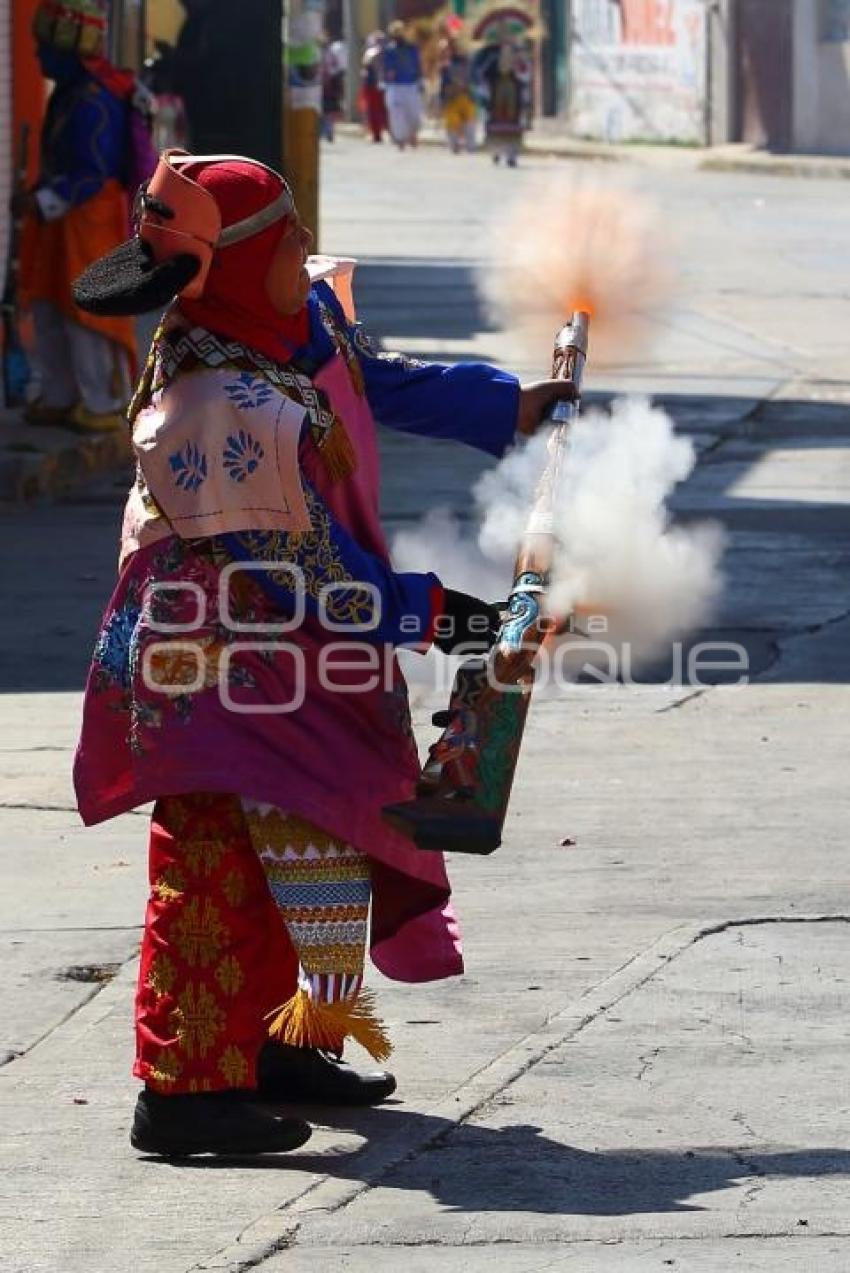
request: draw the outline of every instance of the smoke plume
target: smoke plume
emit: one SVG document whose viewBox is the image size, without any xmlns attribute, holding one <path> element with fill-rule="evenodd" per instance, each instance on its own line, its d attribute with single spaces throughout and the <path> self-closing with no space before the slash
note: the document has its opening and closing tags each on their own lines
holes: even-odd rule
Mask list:
<svg viewBox="0 0 850 1273">
<path fill-rule="evenodd" d="M 579 179 L 571 172 L 549 172 L 531 183 L 524 193 L 492 222 L 487 263 L 479 271 L 479 288 L 496 322 L 510 329 L 525 355 L 537 361 L 548 356 L 554 334 L 578 308 L 590 311 L 593 366 L 623 361 L 641 351 L 651 333 L 651 317 L 669 297 L 673 279 L 670 234 L 663 235 L 653 203 L 623 183 Z"/>
<path fill-rule="evenodd" d="M 615 647 L 628 641 L 635 668 L 661 654 L 670 642 L 708 622 L 721 588 L 722 533 L 714 524 L 684 528 L 672 524 L 666 503 L 676 484 L 690 475 L 696 461 L 691 441 L 676 435 L 668 415 L 638 398 L 616 402 L 611 415 L 591 410 L 572 426 L 569 445 L 554 494 L 553 524 L 557 545 L 548 608 L 561 621 L 576 613 L 579 628 L 592 616 L 594 631 Z M 395 566 L 402 570 L 434 570 L 447 585 L 495 600 L 504 598 L 512 585 L 513 568 L 539 482 L 548 460 L 548 435 L 539 434 L 509 454 L 480 480 L 473 491 L 475 514 L 472 524 L 462 525 L 445 509 L 431 512 L 417 528 L 399 533 L 392 544 Z"/>
</svg>

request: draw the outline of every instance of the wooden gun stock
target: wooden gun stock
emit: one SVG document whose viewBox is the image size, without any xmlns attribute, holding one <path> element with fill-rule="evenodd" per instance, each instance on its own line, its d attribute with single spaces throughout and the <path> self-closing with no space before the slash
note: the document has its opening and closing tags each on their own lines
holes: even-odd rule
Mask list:
<svg viewBox="0 0 850 1273">
<path fill-rule="evenodd" d="M 580 310 L 556 338 L 553 377 L 571 382 L 576 393 L 573 401 L 560 400 L 549 418 L 553 428 L 548 465 L 540 482 L 526 534 L 517 559 L 514 583 L 498 638 L 489 656 L 469 659 L 458 670 L 447 711 L 436 714 L 433 723 L 443 728 L 443 734 L 431 748 L 413 800 L 385 807 L 383 816 L 421 849 L 487 855 L 499 847 L 535 679 L 535 657 L 552 626 L 543 611 L 555 547 L 553 506 L 569 428 L 579 409 L 582 377 L 587 354 L 589 315 Z"/>
</svg>

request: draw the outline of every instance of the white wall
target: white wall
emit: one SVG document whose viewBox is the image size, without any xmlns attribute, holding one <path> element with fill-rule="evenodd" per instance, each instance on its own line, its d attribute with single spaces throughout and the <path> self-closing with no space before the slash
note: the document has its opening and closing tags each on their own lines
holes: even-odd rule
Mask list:
<svg viewBox="0 0 850 1273">
<path fill-rule="evenodd" d="M 707 45 L 705 0 L 572 0 L 573 28 L 571 47 L 569 122 L 571 132 L 576 136 L 615 142 L 634 140 L 704 144 L 707 132 L 706 77 Z"/>
<path fill-rule="evenodd" d="M 850 0 L 796 0 L 794 14 L 793 142 L 795 150 L 803 153 L 850 154 Z"/>
</svg>

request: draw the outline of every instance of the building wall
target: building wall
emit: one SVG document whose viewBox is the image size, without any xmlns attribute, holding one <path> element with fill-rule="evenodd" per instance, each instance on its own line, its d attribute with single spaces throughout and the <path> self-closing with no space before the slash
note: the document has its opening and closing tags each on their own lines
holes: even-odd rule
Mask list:
<svg viewBox="0 0 850 1273">
<path fill-rule="evenodd" d="M 39 137 L 49 87 L 42 77 L 36 57 L 32 29 L 33 19 L 39 0 L 11 0 L 10 6 L 12 15 L 11 39 L 13 72 L 12 79 L 14 145 L 17 149 L 22 124 L 26 122 L 30 128 L 28 175 L 30 182 L 35 182 L 38 172 Z"/>
<path fill-rule="evenodd" d="M 613 142 L 646 141 L 703 144 L 707 139 L 707 12 L 704 0 L 572 0 L 572 36 L 570 50 L 570 100 L 568 116 L 571 133 L 577 136 Z"/>
<path fill-rule="evenodd" d="M 0 155 L 2 159 L 0 166 L 0 263 L 5 268 L 9 239 L 10 220 L 8 205 L 11 194 L 15 147 L 12 114 L 12 19 L 10 0 L 0 0 Z"/>
<path fill-rule="evenodd" d="M 813 153 L 850 154 L 850 0 L 796 0 L 794 24 L 793 144 L 796 151 Z"/>
</svg>

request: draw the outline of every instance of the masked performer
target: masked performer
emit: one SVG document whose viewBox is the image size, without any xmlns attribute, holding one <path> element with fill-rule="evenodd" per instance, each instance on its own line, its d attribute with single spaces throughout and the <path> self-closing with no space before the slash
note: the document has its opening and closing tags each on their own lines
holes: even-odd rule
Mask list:
<svg viewBox="0 0 850 1273">
<path fill-rule="evenodd" d="M 423 76 L 420 52 L 418 46 L 407 38 L 404 23 L 397 19 L 388 28 L 389 38 L 383 50 L 382 67 L 385 86 L 385 97 L 390 133 L 394 141 L 401 151 L 408 145 L 416 148 L 422 121 L 422 86 Z"/>
<path fill-rule="evenodd" d="M 21 287 L 25 301 L 32 306 L 41 379 L 41 396 L 26 412 L 30 423 L 69 425 L 84 433 L 121 429 L 129 391 L 129 368 L 135 357 L 134 325 L 131 318 L 85 314 L 73 304 L 71 289 L 74 278 L 87 266 L 125 239 L 130 214 L 125 189 L 133 148 L 131 105 L 138 86 L 132 74 L 112 67 L 103 57 L 106 27 L 105 4 L 100 0 L 45 0 L 36 11 L 35 24 L 38 57 L 44 76 L 54 82 L 42 134 L 39 181 L 27 199 L 28 215 L 22 246 Z"/>
<path fill-rule="evenodd" d="M 509 38 L 505 36 L 499 43 L 486 46 L 476 57 L 475 72 L 486 102 L 486 139 L 494 164 L 504 159 L 508 167 L 516 167 L 529 117 L 530 105 L 531 63 L 525 52 Z"/>
<path fill-rule="evenodd" d="M 377 31 L 367 36 L 361 66 L 361 84 L 362 104 L 368 127 L 374 143 L 381 143 L 388 124 L 383 78 L 382 59 L 385 37 L 382 31 Z"/>
<path fill-rule="evenodd" d="M 378 462 L 374 418 L 409 433 L 460 439 L 498 456 L 520 428 L 530 432 L 558 388 L 548 381 L 521 389 L 513 377 L 483 364 L 425 365 L 379 354 L 350 318 L 350 273 L 312 284 L 305 265 L 309 241 L 282 177 L 254 162 L 168 153 L 141 197 L 138 237 L 89 270 L 76 287 L 79 303 L 98 312 L 137 312 L 177 296 L 161 328 L 130 413 L 139 473 L 126 510 L 119 583 L 103 620 L 88 682 L 75 778 L 82 817 L 92 824 L 155 800 L 150 839 L 150 892 L 138 985 L 136 1075 L 143 1080 L 131 1139 L 136 1148 L 166 1154 L 276 1151 L 302 1143 L 310 1129 L 256 1101 L 379 1102 L 395 1089 L 391 1074 L 359 1074 L 339 1059 L 349 1037 L 383 1060 L 390 1047 L 362 981 L 366 946 L 386 976 L 417 983 L 461 972 L 459 936 L 442 858 L 416 852 L 381 820 L 382 806 L 410 795 L 419 770 L 404 686 L 392 647 L 488 643 L 496 616 L 491 606 L 443 588 L 436 576 L 394 573 L 378 518 Z"/>
<path fill-rule="evenodd" d="M 449 36 L 445 42 L 440 69 L 440 98 L 443 120 L 451 151 L 458 155 L 462 150 L 473 151 L 476 145 L 476 128 L 477 110 L 471 87 L 471 73 L 470 60 L 455 37 Z"/>
</svg>

